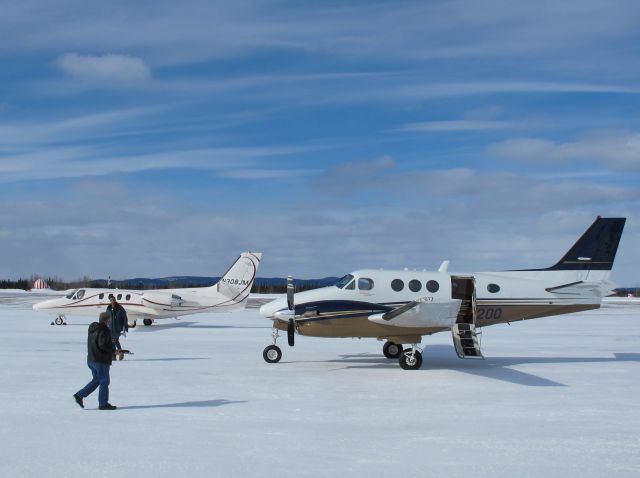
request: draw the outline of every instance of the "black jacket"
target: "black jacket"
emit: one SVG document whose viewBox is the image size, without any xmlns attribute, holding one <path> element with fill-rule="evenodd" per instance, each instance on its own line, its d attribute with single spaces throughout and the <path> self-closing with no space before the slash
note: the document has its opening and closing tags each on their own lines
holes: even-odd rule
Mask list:
<svg viewBox="0 0 640 478">
<path fill-rule="evenodd" d="M 112 335 L 115 338 L 119 337 L 122 333 L 128 331 L 128 320 L 126 310 L 118 303 L 114 309 L 111 305 L 107 306 L 106 312 L 107 312 L 111 315 L 111 319 L 109 327 Z"/>
<path fill-rule="evenodd" d="M 108 327 L 98 322 L 90 324 L 88 331 L 88 341 L 87 339 L 88 353 L 87 360 L 93 362 L 99 362 L 111 365 L 112 361 L 113 348 L 111 334 Z"/>
</svg>

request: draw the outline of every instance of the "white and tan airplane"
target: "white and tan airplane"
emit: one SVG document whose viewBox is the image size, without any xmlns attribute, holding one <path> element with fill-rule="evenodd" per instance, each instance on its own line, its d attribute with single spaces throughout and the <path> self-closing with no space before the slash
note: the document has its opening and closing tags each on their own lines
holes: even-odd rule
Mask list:
<svg viewBox="0 0 640 478">
<path fill-rule="evenodd" d="M 388 358 L 398 358 L 402 369 L 419 369 L 422 363 L 421 351 L 418 345 L 424 335 L 451 330 L 455 350 L 460 358 L 483 358 L 475 328 L 495 324 L 563 314 L 599 308 L 602 300 L 615 286 L 609 279 L 626 218 L 598 218 L 558 263 L 548 268 L 497 272 L 449 273 L 447 260 L 438 271 L 384 270 L 358 270 L 346 275 L 334 286 L 294 294 L 293 284 L 290 278 L 286 297 L 261 306 L 260 313 L 273 321 L 273 344 L 265 347 L 263 355 L 266 362 L 279 362 L 283 353 L 277 345 L 278 331 L 287 331 L 289 345 L 293 346 L 295 334 L 320 337 L 373 337 L 384 341 L 383 354 Z M 403 344 L 411 345 L 405 351 Z"/>
<path fill-rule="evenodd" d="M 135 327 L 137 320 L 142 318 L 144 325 L 151 325 L 155 320 L 205 312 L 227 312 L 244 308 L 256 276 L 262 253 L 246 252 L 241 254 L 216 284 L 210 287 L 173 289 L 158 289 L 149 291 L 100 288 L 82 288 L 71 291 L 65 297 L 46 300 L 33 305 L 33 309 L 38 311 L 57 314 L 56 324 L 64 323 L 65 315 L 89 316 L 94 318 L 109 305 L 109 299 L 112 294 L 127 312 L 130 327 Z"/>
</svg>

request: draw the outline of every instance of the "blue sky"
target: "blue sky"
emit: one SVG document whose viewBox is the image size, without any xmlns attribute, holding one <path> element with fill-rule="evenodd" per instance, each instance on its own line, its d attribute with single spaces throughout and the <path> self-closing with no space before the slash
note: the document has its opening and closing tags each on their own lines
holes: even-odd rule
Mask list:
<svg viewBox="0 0 640 478">
<path fill-rule="evenodd" d="M 244 249 L 265 252 L 260 276 L 293 275 L 303 278 L 337 275 L 361 267 L 434 268 L 449 258 L 452 270 L 493 270 L 551 265 L 598 215 L 629 217 L 613 276 L 619 283 L 638 286 L 640 181 L 640 6 L 636 1 L 569 1 L 271 2 L 93 2 L 69 0 L 53 3 L 41 1 L 1 2 L 0 137 L 0 277 L 16 278 L 36 274 L 65 277 L 217 275 Z"/>
</svg>

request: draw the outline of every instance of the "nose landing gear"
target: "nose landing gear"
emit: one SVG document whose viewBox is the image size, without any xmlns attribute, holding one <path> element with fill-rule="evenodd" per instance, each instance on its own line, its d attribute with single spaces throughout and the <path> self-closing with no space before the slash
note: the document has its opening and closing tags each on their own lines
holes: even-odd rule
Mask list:
<svg viewBox="0 0 640 478">
<path fill-rule="evenodd" d="M 273 344 L 266 347 L 263 352 L 263 356 L 264 360 L 268 363 L 275 363 L 279 362 L 282 356 L 282 352 L 280 348 L 276 345 L 277 339 L 279 335 L 277 328 L 273 327 L 272 334 Z"/>
<path fill-rule="evenodd" d="M 399 360 L 400 367 L 405 370 L 416 370 L 421 368 L 422 362 L 422 355 L 420 350 L 416 344 L 412 344 L 410 350 L 406 350 L 400 355 Z"/>
</svg>

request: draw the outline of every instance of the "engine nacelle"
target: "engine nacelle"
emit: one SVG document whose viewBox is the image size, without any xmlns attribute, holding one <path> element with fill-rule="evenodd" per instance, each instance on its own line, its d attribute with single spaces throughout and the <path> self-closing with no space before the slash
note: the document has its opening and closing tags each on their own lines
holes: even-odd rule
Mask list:
<svg viewBox="0 0 640 478">
<path fill-rule="evenodd" d="M 155 309 L 175 308 L 182 306 L 183 300 L 179 295 L 159 292 L 145 292 L 142 297 L 142 301 L 145 306 Z"/>
</svg>

